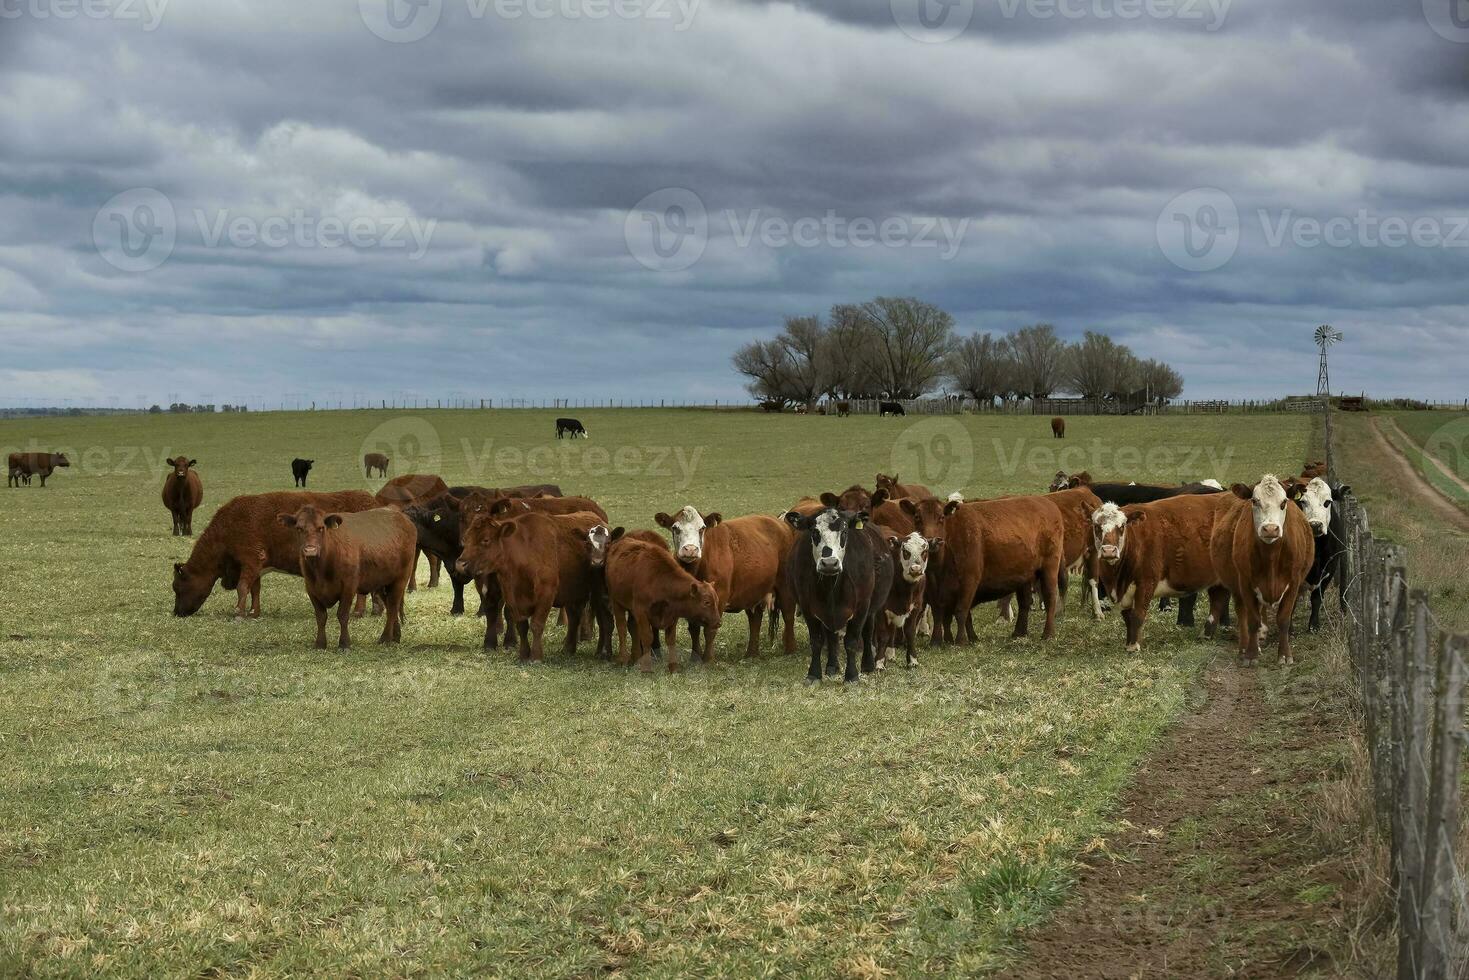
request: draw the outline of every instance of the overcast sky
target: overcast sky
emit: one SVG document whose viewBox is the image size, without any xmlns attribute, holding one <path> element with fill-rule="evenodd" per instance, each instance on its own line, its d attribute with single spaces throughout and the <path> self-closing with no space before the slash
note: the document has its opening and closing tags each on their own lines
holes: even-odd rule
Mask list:
<svg viewBox="0 0 1469 980">
<path fill-rule="evenodd" d="M 1449 19 L 1446 0 L 816 0 L 236 0 L 0 0 L 0 403 L 215 401 L 392 397 L 744 398 L 729 353 L 793 315 L 881 295 L 916 295 L 951 310 L 961 331 L 998 331 L 1047 320 L 1069 338 L 1096 327 L 1181 369 L 1189 397 L 1254 397 L 1315 390 L 1314 327 L 1327 321 L 1346 334 L 1331 363 L 1334 389 L 1461 400 L 1469 361 L 1469 22 Z"/>
</svg>

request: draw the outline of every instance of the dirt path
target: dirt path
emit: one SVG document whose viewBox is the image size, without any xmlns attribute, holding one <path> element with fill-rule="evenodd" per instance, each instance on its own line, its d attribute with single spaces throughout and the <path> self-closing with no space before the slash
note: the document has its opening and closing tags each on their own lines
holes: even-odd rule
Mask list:
<svg viewBox="0 0 1469 980">
<path fill-rule="evenodd" d="M 1386 421 L 1393 431 L 1411 445 L 1412 441 L 1391 418 L 1376 418 L 1372 420 L 1371 428 L 1376 438 L 1385 451 L 1398 465 L 1403 482 L 1412 488 L 1431 508 L 1460 529 L 1469 530 L 1469 515 L 1457 504 L 1428 481 L 1392 438 L 1383 431 L 1382 422 Z M 1438 469 L 1445 477 L 1460 487 L 1469 495 L 1469 483 L 1461 479 L 1430 453 L 1422 451 L 1422 456 Z"/>
<path fill-rule="evenodd" d="M 1284 708 L 1273 709 L 1261 682 L 1261 671 L 1238 669 L 1223 652 L 1204 672 L 1205 702 L 1184 718 L 1137 775 L 1122 804 L 1123 831 L 1088 859 L 1071 898 L 1029 944 L 1021 962 L 1003 976 L 1025 978 L 1150 978 L 1219 976 L 1285 977 L 1329 967 L 1332 959 L 1319 940 L 1336 910 L 1329 898 L 1322 903 L 1301 897 L 1334 895 L 1337 886 L 1323 883 L 1339 873 L 1312 846 L 1304 794 L 1321 775 L 1311 755 L 1298 751 L 1311 740 L 1313 723 Z"/>
</svg>

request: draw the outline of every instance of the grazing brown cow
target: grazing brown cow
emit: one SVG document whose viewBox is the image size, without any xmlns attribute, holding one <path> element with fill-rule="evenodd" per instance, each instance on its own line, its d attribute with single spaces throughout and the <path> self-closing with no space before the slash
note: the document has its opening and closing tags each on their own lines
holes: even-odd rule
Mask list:
<svg viewBox="0 0 1469 980">
<path fill-rule="evenodd" d="M 554 606 L 566 611 L 568 620 L 564 650 L 568 655 L 575 653 L 583 613 L 594 596 L 595 580 L 586 545 L 589 531 L 605 519 L 590 511 L 563 515 L 529 512 L 508 518 L 480 515 L 469 524 L 458 568 L 461 573 L 479 576 L 493 573 L 503 599 L 506 616 L 518 633 L 520 660 L 536 662 L 543 660 L 543 636 L 547 617 Z M 611 623 L 601 606 L 593 605 L 602 637 L 599 648 L 609 643 Z"/>
<path fill-rule="evenodd" d="M 408 474 L 391 479 L 378 491 L 375 498 L 380 506 L 392 507 L 401 511 L 409 507 L 420 505 L 448 493 L 449 488 L 440 476 L 428 474 Z M 439 583 L 441 563 L 437 555 L 429 554 L 430 577 L 426 588 L 436 588 Z M 416 591 L 416 572 L 418 561 L 415 557 L 414 575 L 410 577 L 408 591 Z"/>
<path fill-rule="evenodd" d="M 915 645 L 919 622 L 925 605 L 924 594 L 927 568 L 930 558 L 930 543 L 918 532 L 901 535 L 876 524 L 889 549 L 894 565 L 894 572 L 887 598 L 875 623 L 876 669 L 884 669 L 888 654 L 895 649 L 896 641 L 901 638 L 905 648 L 905 665 L 910 668 L 918 666 Z"/>
<path fill-rule="evenodd" d="M 41 479 L 41 487 L 45 486 L 47 479 L 56 468 L 66 468 L 70 466 L 67 456 L 63 453 L 27 452 L 29 453 L 10 453 L 8 460 L 8 486 L 19 487 L 22 480 L 29 485 L 32 476 L 39 475 Z"/>
<path fill-rule="evenodd" d="M 193 469 L 197 461 L 182 454 L 167 461 L 171 469 L 166 477 L 162 491 L 162 502 L 171 511 L 174 535 L 192 536 L 192 512 L 202 503 L 203 495 L 201 479 Z"/>
<path fill-rule="evenodd" d="M 651 654 L 659 630 L 672 630 L 680 619 L 699 624 L 709 634 L 717 633 L 722 617 L 719 594 L 714 584 L 698 579 L 676 560 L 666 542 L 656 535 L 650 542 L 642 531 L 628 537 L 621 527 L 609 532 L 606 550 L 606 582 L 618 638 L 618 663 L 625 667 L 630 661 L 627 640 L 629 614 L 633 620 L 634 648 L 641 670 L 652 670 Z M 671 673 L 679 668 L 677 649 L 670 640 L 667 652 L 667 666 Z"/>
<path fill-rule="evenodd" d="M 366 477 L 371 478 L 375 471 L 381 476 L 385 477 L 390 462 L 389 457 L 381 453 L 366 453 L 363 458 Z"/>
<path fill-rule="evenodd" d="M 325 513 L 345 513 L 369 510 L 379 506 L 372 496 L 362 491 L 323 493 L 308 491 L 283 491 L 272 493 L 238 496 L 221 506 L 195 544 L 187 563 L 174 564 L 173 588 L 176 597 L 174 616 L 190 616 L 203 606 L 216 582 L 237 591 L 236 616 L 260 616 L 260 577 L 265 570 L 274 570 L 300 576 L 300 558 L 294 533 L 275 520 L 280 513 L 294 513 L 310 503 Z"/>
<path fill-rule="evenodd" d="M 1140 651 L 1141 635 L 1153 597 L 1180 596 L 1209 591 L 1212 605 L 1228 596 L 1214 567 L 1210 543 L 1216 520 L 1237 502 L 1231 494 L 1178 496 L 1151 503 L 1121 507 L 1109 502 L 1089 510 L 1094 552 L 1099 559 L 1102 588 L 1121 612 L 1125 627 L 1127 652 Z M 1212 614 L 1205 626 L 1205 635 L 1213 637 L 1217 624 Z"/>
<path fill-rule="evenodd" d="M 317 627 L 315 648 L 325 650 L 327 609 L 337 606 L 340 650 L 351 647 L 348 625 L 354 600 L 360 595 L 370 594 L 382 600 L 385 608 L 384 626 L 379 643 L 400 642 L 405 594 L 416 557 L 416 533 L 410 520 L 392 507 L 345 513 L 328 513 L 309 503 L 295 512 L 277 514 L 278 524 L 295 532 L 300 572 L 315 612 Z"/>
<path fill-rule="evenodd" d="M 936 497 L 934 493 L 927 487 L 919 484 L 901 484 L 897 474 L 890 476 L 878 472 L 875 478 L 875 485 L 878 490 L 886 491 L 888 497 L 892 499 L 909 498 L 919 499 Z"/>
<path fill-rule="evenodd" d="M 875 497 L 859 485 L 853 485 L 838 495 L 830 492 L 824 492 L 818 497 L 804 496 L 786 510 L 805 516 L 811 516 L 829 508 L 855 512 L 871 511 Z"/>
<path fill-rule="evenodd" d="M 1283 482 L 1268 473 L 1253 488 L 1237 483 L 1231 489 L 1238 500 L 1217 518 L 1210 542 L 1215 574 L 1234 600 L 1238 621 L 1238 653 L 1241 666 L 1254 666 L 1269 614 L 1276 619 L 1279 664 L 1293 664 L 1290 640 L 1290 625 L 1296 601 L 1312 565 L 1314 550 L 1312 535 L 1300 508 L 1292 501 L 1303 494 L 1306 486 L 1295 481 Z M 1222 601 L 1211 595 L 1211 619 L 1219 621 Z"/>
<path fill-rule="evenodd" d="M 1013 636 L 1027 636 L 1032 590 L 1040 587 L 1047 615 L 1042 638 L 1051 639 L 1059 606 L 1059 580 L 1064 560 L 1066 533 L 1059 509 L 1042 495 L 963 503 L 946 520 L 940 573 L 926 592 L 935 612 L 934 645 L 951 641 L 950 620 L 958 618 L 960 641 L 972 643 L 977 639 L 967 619 L 970 608 L 977 602 L 995 601 L 1015 594 L 1019 605 Z"/>
<path fill-rule="evenodd" d="M 719 595 L 721 612 L 745 611 L 750 628 L 746 657 L 757 657 L 760 651 L 759 628 L 772 596 L 785 621 L 783 637 L 784 651 L 794 653 L 794 597 L 784 585 L 784 560 L 793 540 L 793 532 L 780 520 L 758 514 L 724 521 L 719 513 L 703 515 L 690 504 L 673 515 L 658 512 L 654 521 L 670 531 L 674 556 L 692 575 L 714 585 Z M 691 645 L 695 656 L 712 662 L 717 627 L 706 630 L 701 651 L 699 624 L 690 622 Z"/>
<path fill-rule="evenodd" d="M 1320 478 L 1326 478 L 1328 475 L 1328 468 L 1326 462 L 1321 460 L 1307 462 L 1303 467 L 1300 479 L 1303 482 L 1309 483 L 1311 479 Z"/>
<path fill-rule="evenodd" d="M 1065 438 L 1066 424 L 1065 419 L 1061 417 L 1053 417 L 1051 420 L 1051 428 L 1054 438 Z"/>
<path fill-rule="evenodd" d="M 532 511 L 551 514 L 567 514 L 585 511 L 599 514 L 605 522 L 607 516 L 604 509 L 594 500 L 584 497 L 497 497 L 478 490 L 466 496 L 461 505 L 466 521 L 481 514 L 496 516 L 516 515 Z"/>
</svg>

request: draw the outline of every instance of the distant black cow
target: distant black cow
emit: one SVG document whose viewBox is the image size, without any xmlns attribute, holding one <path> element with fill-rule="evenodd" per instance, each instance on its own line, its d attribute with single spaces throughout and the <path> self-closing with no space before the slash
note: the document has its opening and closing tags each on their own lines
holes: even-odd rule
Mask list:
<svg viewBox="0 0 1469 980">
<path fill-rule="evenodd" d="M 904 407 L 899 402 L 880 402 L 879 411 L 880 416 L 905 416 L 906 414 Z"/>
<path fill-rule="evenodd" d="M 1149 503 L 1181 495 L 1219 493 L 1224 491 L 1217 484 L 1200 482 L 1171 486 L 1113 482 L 1105 483 L 1093 482 L 1089 473 L 1083 472 L 1069 476 L 1059 471 L 1048 489 L 1052 492 L 1084 486 L 1092 490 L 1103 503 L 1114 503 L 1120 507 L 1135 504 Z"/>
<path fill-rule="evenodd" d="M 588 432 L 580 420 L 573 418 L 557 418 L 556 423 L 556 438 L 560 439 L 566 436 L 573 438 L 580 436 L 584 438 L 588 437 Z"/>
<path fill-rule="evenodd" d="M 1308 482 L 1303 493 L 1296 499 L 1314 536 L 1315 549 L 1313 563 L 1305 580 L 1310 588 L 1311 609 L 1308 629 L 1314 632 L 1320 628 L 1321 607 L 1326 589 L 1334 580 L 1337 584 L 1340 607 L 1343 616 L 1348 611 L 1345 594 L 1347 553 L 1345 519 L 1341 504 L 1351 489 L 1349 485 L 1340 484 L 1317 476 Z"/>
<path fill-rule="evenodd" d="M 806 683 L 821 681 L 822 653 L 826 652 L 826 674 L 831 677 L 843 672 L 837 659 L 838 637 L 842 632 L 846 656 L 844 683 L 858 682 L 857 649 L 862 648 L 861 671 L 870 672 L 875 669 L 875 627 L 893 582 L 894 568 L 890 550 L 866 512 L 840 511 L 829 507 L 812 515 L 789 511 L 784 519 L 798 532 L 786 559 L 786 575 L 808 626 L 812 653 Z"/>
<path fill-rule="evenodd" d="M 291 461 L 291 466 L 294 478 L 294 485 L 298 487 L 306 487 L 307 483 L 307 476 L 315 461 L 300 458 L 296 458 Z"/>
<path fill-rule="evenodd" d="M 836 406 L 836 413 L 838 417 L 849 417 L 851 410 L 850 402 L 842 402 L 838 402 Z"/>
<path fill-rule="evenodd" d="M 783 409 L 783 405 L 780 401 L 768 400 L 760 403 L 761 410 L 766 413 L 780 413 Z"/>
</svg>

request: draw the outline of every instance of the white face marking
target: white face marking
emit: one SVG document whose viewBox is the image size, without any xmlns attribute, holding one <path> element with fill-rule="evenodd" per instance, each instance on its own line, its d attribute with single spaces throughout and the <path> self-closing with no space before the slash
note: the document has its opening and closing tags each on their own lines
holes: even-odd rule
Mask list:
<svg viewBox="0 0 1469 980">
<path fill-rule="evenodd" d="M 1286 508 L 1290 503 L 1283 486 L 1276 476 L 1267 473 L 1255 487 L 1252 499 L 1252 514 L 1257 538 L 1264 543 L 1273 544 L 1283 536 L 1286 519 Z"/>
<path fill-rule="evenodd" d="M 900 570 L 905 580 L 911 583 L 916 583 L 925 575 L 929 554 L 928 542 L 919 533 L 913 532 L 902 540 Z"/>
<path fill-rule="evenodd" d="M 1108 502 L 1102 505 L 1093 515 L 1094 538 L 1098 553 L 1104 562 L 1114 564 L 1121 559 L 1125 542 L 1126 516 L 1116 504 Z"/>
<path fill-rule="evenodd" d="M 949 495 L 947 499 L 950 502 L 964 503 L 964 498 L 962 492 L 958 491 L 955 491 Z"/>
<path fill-rule="evenodd" d="M 812 537 L 812 548 L 814 561 L 818 572 L 825 574 L 837 574 L 842 571 L 845 553 L 844 526 L 838 513 L 828 509 L 815 518 L 815 532 Z"/>
<path fill-rule="evenodd" d="M 605 525 L 598 524 L 589 529 L 588 536 L 590 547 L 590 560 L 593 567 L 600 567 L 604 565 L 606 560 L 606 550 L 610 540 L 610 532 Z"/>
<path fill-rule="evenodd" d="M 1323 536 L 1329 528 L 1331 517 L 1332 492 L 1330 486 L 1322 479 L 1318 477 L 1311 480 L 1299 501 L 1303 513 L 1314 535 Z"/>
<path fill-rule="evenodd" d="M 695 562 L 701 560 L 705 523 L 693 505 L 687 505 L 678 512 L 670 529 L 673 549 L 678 559 L 683 562 Z"/>
</svg>

